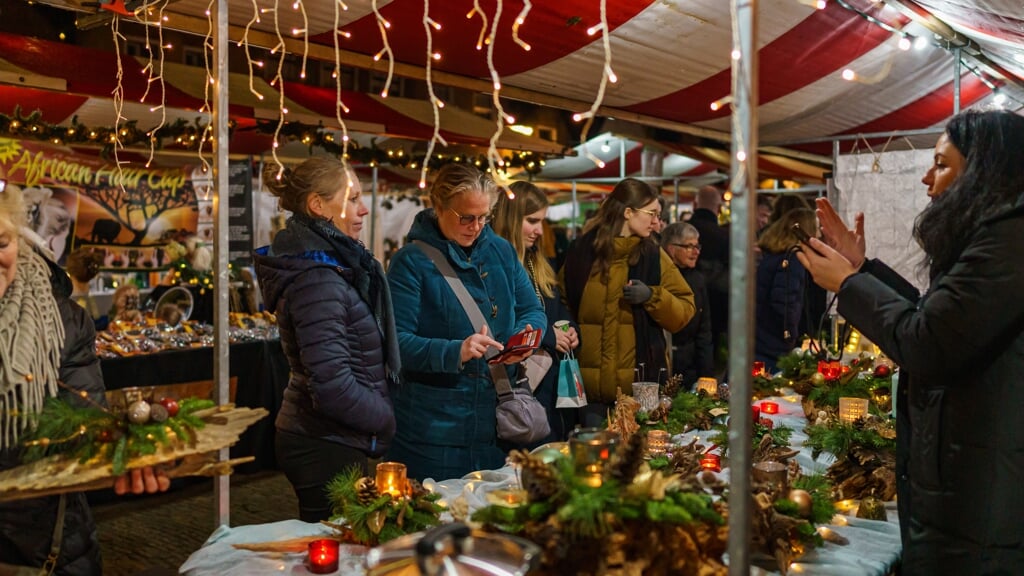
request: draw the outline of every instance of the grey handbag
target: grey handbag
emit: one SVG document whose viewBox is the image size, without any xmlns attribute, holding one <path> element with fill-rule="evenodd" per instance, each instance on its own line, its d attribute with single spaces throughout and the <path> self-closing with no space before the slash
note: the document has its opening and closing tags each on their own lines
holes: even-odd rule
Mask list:
<svg viewBox="0 0 1024 576">
<path fill-rule="evenodd" d="M 505 364 L 489 364 L 490 374 L 498 396 L 496 412 L 497 424 L 497 436 L 501 439 L 517 444 L 528 444 L 536 442 L 550 435 L 550 428 L 544 406 L 533 396 L 526 378 L 520 379 L 515 388 L 511 385 Z M 435 265 L 452 289 L 467 315 L 472 325 L 478 330 L 486 324 L 486 320 L 470 294 L 451 266 L 438 249 L 420 240 L 413 241 Z M 490 348 L 485 355 L 488 360 L 498 354 L 498 350 Z"/>
</svg>

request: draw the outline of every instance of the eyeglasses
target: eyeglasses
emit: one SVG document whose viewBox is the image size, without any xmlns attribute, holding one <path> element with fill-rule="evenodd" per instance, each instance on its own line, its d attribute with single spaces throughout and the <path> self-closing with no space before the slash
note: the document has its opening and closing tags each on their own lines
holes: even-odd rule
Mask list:
<svg viewBox="0 0 1024 576">
<path fill-rule="evenodd" d="M 702 247 L 700 244 L 691 244 L 671 243 L 671 245 L 679 247 L 684 249 L 691 250 L 695 250 L 700 251 Z"/>
<path fill-rule="evenodd" d="M 482 226 L 486 225 L 491 216 L 489 213 L 478 216 L 468 215 L 462 215 L 452 208 L 447 208 L 451 211 L 458 217 L 459 224 L 463 226 L 469 226 L 475 223 L 477 223 Z"/>
<path fill-rule="evenodd" d="M 660 211 L 656 210 L 653 210 L 638 208 L 633 211 L 644 213 L 647 214 L 656 219 L 660 219 Z"/>
</svg>

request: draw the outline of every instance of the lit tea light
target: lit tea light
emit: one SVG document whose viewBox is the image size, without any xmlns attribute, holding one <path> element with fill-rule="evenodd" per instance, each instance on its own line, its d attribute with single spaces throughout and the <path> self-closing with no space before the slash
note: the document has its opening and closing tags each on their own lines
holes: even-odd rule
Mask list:
<svg viewBox="0 0 1024 576">
<path fill-rule="evenodd" d="M 778 403 L 769 401 L 762 401 L 760 404 L 760 411 L 764 414 L 779 414 L 779 407 Z"/>
<path fill-rule="evenodd" d="M 700 377 L 697 382 L 695 391 L 698 393 L 703 392 L 710 396 L 717 396 L 718 390 L 718 384 L 717 379 L 708 377 Z"/>
<path fill-rule="evenodd" d="M 375 481 L 378 493 L 382 495 L 386 493 L 397 499 L 403 497 L 406 491 L 407 483 L 407 470 L 404 464 L 397 462 L 382 462 L 377 464 Z"/>
<path fill-rule="evenodd" d="M 337 572 L 339 565 L 339 541 L 331 539 L 320 539 L 309 542 L 308 549 L 308 559 L 310 572 L 317 574 L 327 574 Z"/>
<path fill-rule="evenodd" d="M 707 470 L 715 472 L 721 472 L 721 460 L 719 455 L 715 454 L 703 454 L 700 460 L 700 464 L 701 468 Z"/>
<path fill-rule="evenodd" d="M 866 416 L 868 412 L 869 400 L 864 398 L 841 397 L 839 400 L 839 406 L 838 413 L 840 421 L 844 424 L 851 425 L 857 420 Z"/>
<path fill-rule="evenodd" d="M 581 477 L 586 485 L 593 487 L 598 487 L 602 485 L 606 465 L 611 458 L 619 442 L 618 434 L 609 430 L 594 428 L 583 428 L 575 431 L 571 434 L 569 442 L 570 451 L 572 455 L 576 474 Z"/>
<path fill-rule="evenodd" d="M 766 369 L 764 361 L 754 361 L 752 369 L 752 376 L 756 377 L 761 376 L 765 376 Z"/>
<path fill-rule="evenodd" d="M 653 457 L 665 455 L 671 438 L 670 433 L 664 430 L 649 430 L 647 434 L 647 454 Z"/>
</svg>

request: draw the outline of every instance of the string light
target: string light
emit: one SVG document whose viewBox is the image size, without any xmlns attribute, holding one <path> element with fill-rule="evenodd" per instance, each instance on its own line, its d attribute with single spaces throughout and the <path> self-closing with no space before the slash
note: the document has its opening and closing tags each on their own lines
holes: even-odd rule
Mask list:
<svg viewBox="0 0 1024 576">
<path fill-rule="evenodd" d="M 604 64 L 601 79 L 596 97 L 591 107 L 587 112 L 574 114 L 573 118 L 576 122 L 587 119 L 581 133 L 580 141 L 587 142 L 587 136 L 592 125 L 596 114 L 602 104 L 608 81 L 615 83 L 617 79 L 611 67 L 612 56 L 608 31 L 608 26 L 606 0 L 600 0 L 600 24 L 588 29 L 587 34 L 591 35 L 600 29 L 602 35 L 602 42 L 604 50 Z M 604 162 L 591 153 L 588 148 L 584 146 L 585 156 L 600 167 L 604 168 Z"/>
<path fill-rule="evenodd" d="M 242 37 L 239 41 L 238 45 L 244 48 L 247 61 L 248 72 L 249 90 L 260 102 L 265 98 L 262 94 L 255 90 L 254 81 L 253 66 L 263 67 L 263 61 L 253 61 L 250 51 L 250 45 L 248 39 L 249 32 L 254 24 L 260 23 L 260 10 L 255 0 L 251 0 L 253 9 L 253 15 L 245 27 Z"/>
<path fill-rule="evenodd" d="M 499 173 L 497 168 L 504 165 L 504 161 L 498 152 L 496 145 L 504 130 L 504 123 L 514 124 L 514 118 L 506 113 L 500 101 L 501 82 L 499 74 L 494 64 L 494 50 L 496 42 L 488 42 L 487 57 L 487 62 L 493 84 L 492 101 L 496 110 L 495 119 L 496 128 L 489 141 L 487 157 L 489 169 L 493 179 L 505 192 L 510 199 L 514 197 L 507 185 L 508 180 L 504 175 Z M 489 35 L 492 39 L 496 38 L 497 29 L 503 7 L 503 0 L 497 0 L 491 30 Z"/>
<path fill-rule="evenodd" d="M 306 79 L 306 70 L 308 58 L 309 42 L 309 37 L 307 32 L 309 27 L 308 16 L 302 0 L 296 0 L 293 5 L 293 9 L 297 9 L 301 13 L 303 21 L 303 28 L 298 30 L 293 30 L 293 36 L 301 34 L 303 39 L 303 51 L 302 62 L 300 72 L 300 78 Z"/>
<path fill-rule="evenodd" d="M 733 99 L 732 95 L 728 95 L 715 101 L 710 104 L 710 109 L 713 111 L 717 111 L 726 105 L 732 103 Z"/>
<path fill-rule="evenodd" d="M 277 125 L 273 135 L 271 151 L 273 160 L 278 166 L 278 170 L 276 178 L 279 179 L 283 176 L 285 167 L 278 157 L 277 150 L 279 146 L 280 133 L 285 121 L 286 110 L 284 105 L 285 97 L 285 90 L 282 73 L 284 62 L 286 55 L 284 39 L 281 33 L 279 18 L 278 3 L 279 0 L 275 0 L 273 9 L 274 17 L 274 28 L 279 43 L 270 51 L 273 55 L 277 50 L 281 51 L 275 75 L 271 82 L 272 86 L 276 84 L 279 96 L 279 108 L 280 112 Z"/>
<path fill-rule="evenodd" d="M 345 172 L 347 185 L 345 194 L 347 199 L 353 184 L 348 162 L 348 151 L 349 137 L 346 124 L 342 117 L 342 110 L 347 114 L 350 110 L 345 105 L 341 97 L 340 51 L 339 47 L 338 34 L 332 34 L 334 40 L 336 103 L 336 117 L 342 132 L 342 140 L 341 161 Z M 340 1 L 334 3 L 334 29 L 338 30 L 340 19 L 339 7 L 347 11 L 347 6 Z M 341 217 L 345 218 L 349 202 L 343 202 Z"/>
<path fill-rule="evenodd" d="M 212 110 L 210 103 L 210 88 L 214 83 L 214 78 L 210 67 L 210 63 L 213 59 L 214 46 L 213 43 L 213 36 L 214 24 L 212 16 L 212 9 L 214 0 L 210 0 L 206 11 L 208 28 L 205 36 L 203 40 L 203 59 L 207 82 L 204 82 L 204 104 L 200 111 L 207 110 Z M 208 133 L 212 140 L 212 123 L 208 123 L 202 133 L 199 144 L 197 147 L 197 154 L 202 166 L 201 170 L 204 175 L 210 171 L 210 165 L 203 153 L 204 145 L 207 139 Z"/>
<path fill-rule="evenodd" d="M 513 41 L 523 48 L 526 52 L 531 50 L 531 46 L 519 38 L 518 32 L 521 25 L 525 23 L 526 18 L 532 7 L 530 0 L 524 0 L 524 7 L 514 21 L 512 28 L 512 33 Z"/>
<path fill-rule="evenodd" d="M 426 53 L 425 78 L 434 121 L 433 135 L 429 141 L 422 168 L 419 183 L 419 188 L 426 189 L 426 174 L 429 162 L 435 146 L 438 142 L 447 147 L 447 143 L 440 134 L 440 110 L 442 106 L 434 91 L 432 80 L 432 56 L 433 52 L 431 22 L 429 15 L 429 0 L 424 0 L 423 25 L 426 36 Z"/>
<path fill-rule="evenodd" d="M 485 37 L 488 26 L 488 19 L 479 4 L 479 0 L 474 0 L 473 8 L 466 16 L 467 19 L 472 19 L 475 14 L 479 14 L 482 20 L 482 24 L 476 45 L 476 50 L 481 50 L 485 42 L 488 46 L 491 42 L 490 37 Z"/>
<path fill-rule="evenodd" d="M 121 58 L 120 41 L 127 39 L 119 32 L 120 18 L 119 14 L 114 14 L 111 26 L 116 59 L 116 85 L 112 96 L 116 119 L 115 125 L 120 124 L 123 120 L 127 120 L 123 113 L 124 101 L 124 89 L 123 82 L 124 70 Z M 114 161 L 118 171 L 118 180 L 123 188 L 122 164 L 119 158 L 119 151 L 123 146 L 119 137 L 115 136 L 113 154 Z M 11 125 L 17 128 L 17 120 Z M 73 134 L 75 129 L 71 129 L 68 133 Z"/>
<path fill-rule="evenodd" d="M 912 42 L 909 37 L 905 36 L 901 36 L 898 42 L 898 46 L 900 50 L 904 51 L 908 51 L 912 46 Z"/>
<path fill-rule="evenodd" d="M 372 8 L 381 36 L 383 44 L 383 49 L 374 56 L 374 60 L 378 61 L 385 53 L 388 57 L 388 72 L 384 87 L 381 93 L 382 97 L 387 98 L 393 76 L 394 66 L 394 57 L 389 43 L 387 31 L 390 27 L 390 22 L 385 19 L 380 12 L 377 5 L 377 0 L 372 0 Z M 428 46 L 428 54 L 431 53 Z M 428 32 L 428 43 L 429 41 L 429 30 Z M 428 59 L 428 68 L 429 66 L 429 57 Z"/>
</svg>

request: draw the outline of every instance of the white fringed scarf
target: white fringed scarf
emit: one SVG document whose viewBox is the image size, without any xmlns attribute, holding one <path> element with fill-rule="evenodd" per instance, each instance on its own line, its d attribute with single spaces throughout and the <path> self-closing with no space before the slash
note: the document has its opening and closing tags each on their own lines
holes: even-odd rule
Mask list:
<svg viewBox="0 0 1024 576">
<path fill-rule="evenodd" d="M 64 329 L 49 280 L 50 270 L 44 260 L 26 245 L 19 250 L 15 278 L 0 301 L 0 450 L 13 446 L 29 422 L 29 416 L 40 412 L 46 397 L 57 393 L 61 349 L 64 338 Z"/>
</svg>

